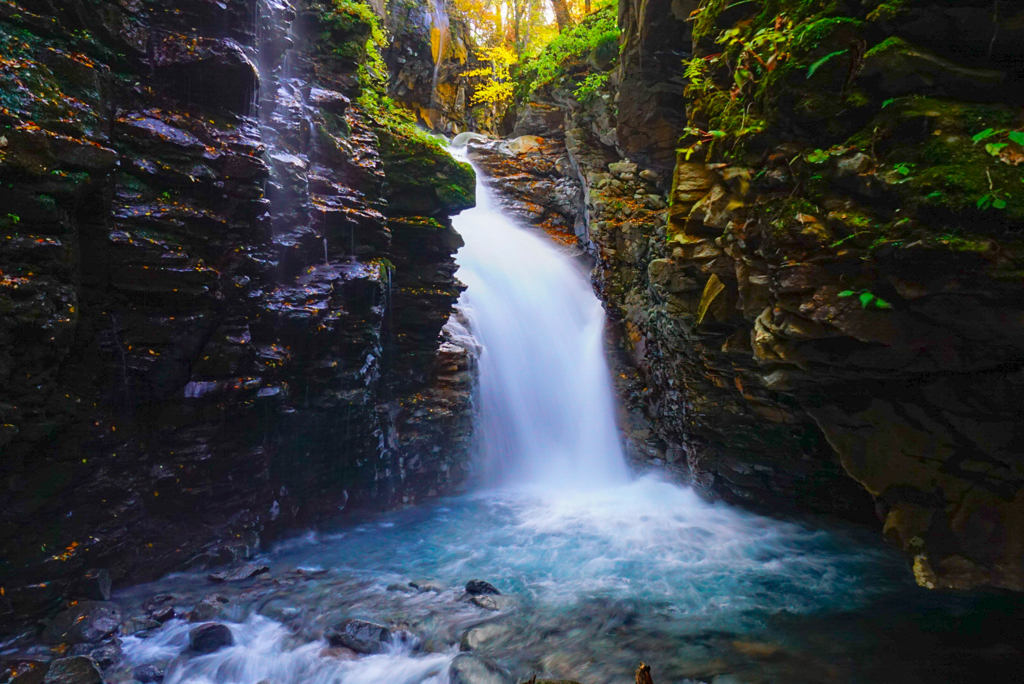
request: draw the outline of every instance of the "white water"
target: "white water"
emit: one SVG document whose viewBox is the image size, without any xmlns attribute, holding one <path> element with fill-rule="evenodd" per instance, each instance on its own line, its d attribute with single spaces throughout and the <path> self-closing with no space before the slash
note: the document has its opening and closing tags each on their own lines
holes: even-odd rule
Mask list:
<svg viewBox="0 0 1024 684">
<path fill-rule="evenodd" d="M 538 486 L 557 491 L 590 489 L 624 483 L 628 477 L 615 418 L 615 403 L 604 353 L 604 313 L 583 271 L 538 233 L 517 226 L 495 207 L 487 188 L 477 182 L 477 206 L 458 215 L 453 222 L 466 244 L 457 257 L 460 268 L 457 275 L 468 287 L 461 302 L 483 351 L 480 360 L 480 415 L 477 426 L 481 444 L 481 461 L 488 472 L 489 484 Z"/>
</svg>

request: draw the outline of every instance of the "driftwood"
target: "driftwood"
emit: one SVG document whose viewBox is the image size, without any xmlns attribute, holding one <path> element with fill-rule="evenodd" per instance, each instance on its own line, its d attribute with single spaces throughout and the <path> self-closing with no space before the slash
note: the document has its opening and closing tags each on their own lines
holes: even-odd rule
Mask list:
<svg viewBox="0 0 1024 684">
<path fill-rule="evenodd" d="M 635 675 L 636 684 L 653 684 L 650 666 L 643 663 L 641 663 L 637 669 Z"/>
</svg>

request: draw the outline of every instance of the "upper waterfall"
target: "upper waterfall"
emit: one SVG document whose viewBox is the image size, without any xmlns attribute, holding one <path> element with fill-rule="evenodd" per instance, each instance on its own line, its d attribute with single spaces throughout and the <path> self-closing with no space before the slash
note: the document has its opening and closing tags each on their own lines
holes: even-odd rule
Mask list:
<svg viewBox="0 0 1024 684">
<path fill-rule="evenodd" d="M 515 224 L 495 208 L 488 190 L 478 179 L 477 190 L 478 205 L 452 219 L 466 244 L 458 254 L 458 276 L 468 287 L 461 301 L 483 350 L 480 359 L 480 415 L 478 425 L 484 465 L 489 484 L 538 486 L 548 488 L 587 488 L 620 484 L 628 475 L 616 421 L 615 404 L 603 344 L 605 315 L 582 269 L 542 237 Z"/>
</svg>

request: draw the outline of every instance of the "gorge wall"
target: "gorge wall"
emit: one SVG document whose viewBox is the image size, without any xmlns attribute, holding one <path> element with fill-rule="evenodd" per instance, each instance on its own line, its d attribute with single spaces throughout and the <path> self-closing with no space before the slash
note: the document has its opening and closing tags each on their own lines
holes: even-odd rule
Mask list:
<svg viewBox="0 0 1024 684">
<path fill-rule="evenodd" d="M 467 350 L 438 338 L 461 290 L 452 255 L 461 243 L 448 218 L 473 203 L 474 174 L 412 128 L 389 118 L 377 17 L 363 3 L 325 0 L 170 0 L 2 0 L 0 7 L 0 508 L 0 620 L 4 627 L 55 607 L 90 567 L 108 568 L 115 582 L 150 579 L 176 567 L 198 568 L 246 557 L 279 530 L 351 507 L 387 507 L 439 493 L 465 475 L 471 381 Z"/>
<path fill-rule="evenodd" d="M 619 379 L 632 411 L 625 420 L 638 458 L 663 464 L 715 495 L 757 507 L 810 510 L 881 522 L 886 538 L 907 552 L 918 582 L 927 587 L 1024 589 L 1024 432 L 1019 397 L 1024 385 L 1024 188 L 1021 103 L 1024 82 L 1024 9 L 1010 3 L 921 1 L 758 1 L 620 0 L 617 19 L 622 32 L 619 58 L 602 61 L 592 53 L 563 65 L 564 76 L 537 89 L 520 108 L 513 143 L 478 144 L 473 156 L 521 216 L 585 247 L 595 259 L 594 282 L 617 328 L 628 367 Z M 573 95 L 585 75 L 604 73 L 597 92 Z"/>
</svg>

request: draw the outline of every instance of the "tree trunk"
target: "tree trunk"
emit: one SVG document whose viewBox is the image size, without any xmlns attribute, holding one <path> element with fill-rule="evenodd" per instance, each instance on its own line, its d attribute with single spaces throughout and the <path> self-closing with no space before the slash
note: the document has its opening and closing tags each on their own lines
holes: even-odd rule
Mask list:
<svg viewBox="0 0 1024 684">
<path fill-rule="evenodd" d="M 588 14 L 591 12 L 591 0 L 585 0 L 584 6 L 585 8 L 585 13 Z"/>
<path fill-rule="evenodd" d="M 565 28 L 572 24 L 571 17 L 566 0 L 551 0 L 552 5 L 560 32 L 565 30 Z"/>
</svg>

